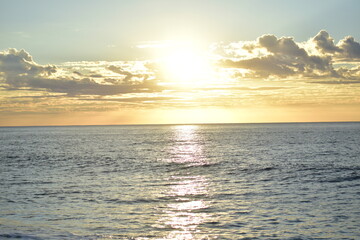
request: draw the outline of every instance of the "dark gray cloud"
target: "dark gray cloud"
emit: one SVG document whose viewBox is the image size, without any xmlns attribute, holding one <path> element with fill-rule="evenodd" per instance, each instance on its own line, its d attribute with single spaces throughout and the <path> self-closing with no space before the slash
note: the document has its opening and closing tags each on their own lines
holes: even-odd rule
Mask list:
<svg viewBox="0 0 360 240">
<path fill-rule="evenodd" d="M 249 69 L 255 71 L 251 75 L 254 77 L 267 77 L 271 75 L 275 75 L 283 77 L 294 74 L 294 71 L 290 65 L 280 59 L 278 59 L 273 56 L 267 56 L 265 57 L 255 58 L 236 61 L 230 60 L 226 60 L 223 62 L 223 66 L 235 68 L 240 68 Z"/>
<path fill-rule="evenodd" d="M 335 74 L 333 67 L 331 63 L 331 58 L 327 56 L 323 56 L 309 55 L 305 49 L 300 47 L 292 38 L 286 37 L 278 38 L 273 35 L 265 35 L 260 37 L 254 45 L 253 43 L 252 51 L 256 48 L 266 48 L 268 55 L 235 61 L 233 60 L 227 60 L 223 62 L 225 67 L 235 67 L 248 69 L 253 71 L 251 75 L 253 77 L 267 77 L 272 75 L 280 77 L 285 77 L 297 75 L 301 75 L 307 77 L 320 76 L 331 76 Z"/>
<path fill-rule="evenodd" d="M 258 37 L 258 42 L 259 46 L 265 48 L 270 52 L 276 55 L 290 56 L 295 57 L 303 57 L 303 58 L 307 56 L 307 52 L 302 48 L 299 47 L 292 38 L 288 37 L 283 37 L 279 39 L 276 36 L 272 35 L 265 35 L 259 38 Z"/>
<path fill-rule="evenodd" d="M 22 50 L 18 51 L 15 49 L 10 49 L 4 52 L 0 52 L 0 75 L 5 81 L 9 86 L 17 88 L 18 87 L 28 87 L 27 83 L 35 79 L 46 78 L 54 74 L 57 70 L 55 66 L 48 65 L 44 66 L 35 63 L 30 55 L 26 51 Z"/>
<path fill-rule="evenodd" d="M 312 40 L 315 44 L 316 48 L 323 53 L 331 53 L 342 52 L 342 50 L 334 44 L 334 39 L 330 37 L 329 33 L 324 30 L 321 30 Z"/>
<path fill-rule="evenodd" d="M 155 85 L 151 82 L 145 81 L 141 83 L 127 84 L 120 84 L 114 85 L 100 84 L 96 82 L 89 78 L 84 78 L 77 80 L 59 79 L 33 78 L 26 82 L 29 88 L 42 88 L 46 89 L 51 92 L 63 93 L 67 93 L 69 95 L 113 95 L 129 93 L 134 93 L 149 92 L 160 91 L 160 88 Z"/>
<path fill-rule="evenodd" d="M 360 60 L 360 46 L 359 42 L 356 42 L 354 38 L 350 36 L 347 37 L 341 40 L 340 41 L 338 45 L 341 50 L 342 50 L 342 55 L 340 56 L 351 59 L 355 58 L 359 60 Z"/>
<path fill-rule="evenodd" d="M 356 60 L 360 60 L 360 43 L 356 41 L 355 40 L 352 36 L 348 36 L 341 40 L 336 44 L 335 45 L 334 40 L 329 34 L 329 33 L 324 30 L 321 30 L 312 40 L 318 50 L 323 53 L 330 54 L 335 57 L 344 58 L 351 61 Z"/>
<path fill-rule="evenodd" d="M 34 62 L 30 54 L 23 50 L 9 49 L 8 51 L 0 52 L 0 80 L 3 82 L 2 86 L 8 89 L 26 89 L 35 90 L 44 89 L 50 92 L 63 93 L 70 95 L 115 95 L 129 93 L 156 92 L 163 89 L 158 86 L 154 80 L 148 80 L 148 76 L 135 74 L 122 71 L 114 66 L 108 68 L 113 71 L 116 70 L 127 76 L 121 82 L 118 79 L 104 78 L 103 83 L 95 80 L 104 77 L 100 74 L 94 73 L 88 76 L 75 71 L 71 74 L 59 73 L 60 69 L 54 66 L 48 65 L 40 65 Z M 133 80 L 136 75 L 137 79 Z"/>
</svg>

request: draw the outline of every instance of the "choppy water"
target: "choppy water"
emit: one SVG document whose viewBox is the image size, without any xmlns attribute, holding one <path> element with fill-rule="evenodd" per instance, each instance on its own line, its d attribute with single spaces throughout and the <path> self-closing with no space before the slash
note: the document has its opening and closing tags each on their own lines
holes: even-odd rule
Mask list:
<svg viewBox="0 0 360 240">
<path fill-rule="evenodd" d="M 0 128 L 0 239 L 189 239 L 360 239 L 360 123 L 318 123 L 314 124 L 266 124 L 155 126 L 39 127 Z"/>
</svg>

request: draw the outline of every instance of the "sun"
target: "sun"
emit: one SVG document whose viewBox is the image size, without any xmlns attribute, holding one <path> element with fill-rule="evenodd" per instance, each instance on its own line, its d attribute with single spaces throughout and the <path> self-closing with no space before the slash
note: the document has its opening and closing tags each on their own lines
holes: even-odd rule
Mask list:
<svg viewBox="0 0 360 240">
<path fill-rule="evenodd" d="M 161 69 L 164 76 L 167 82 L 171 84 L 182 85 L 187 85 L 198 86 L 207 84 L 213 81 L 215 77 L 215 73 L 214 68 L 211 63 L 211 60 L 209 56 L 206 52 L 196 48 L 194 46 L 187 44 L 182 45 L 177 45 L 169 47 L 164 50 L 160 61 L 161 65 Z"/>
</svg>

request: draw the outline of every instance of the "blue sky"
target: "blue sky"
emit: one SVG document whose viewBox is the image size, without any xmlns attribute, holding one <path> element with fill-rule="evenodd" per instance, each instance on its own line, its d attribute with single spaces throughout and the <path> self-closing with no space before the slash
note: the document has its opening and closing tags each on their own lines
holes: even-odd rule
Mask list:
<svg viewBox="0 0 360 240">
<path fill-rule="evenodd" d="M 358 40 L 360 36 L 360 31 L 358 25 L 360 21 L 360 1 L 354 0 L 311 0 L 299 1 L 277 0 L 268 1 L 252 0 L 243 1 L 239 0 L 184 0 L 180 1 L 164 0 L 106 0 L 102 1 L 86 0 L 66 0 L 60 1 L 38 0 L 0 0 L 0 7 L 2 11 L 0 17 L 0 49 L 14 48 L 25 49 L 33 54 L 40 63 L 87 60 L 119 60 L 134 59 L 144 57 L 133 48 L 140 42 L 147 41 L 157 41 L 190 36 L 204 42 L 253 40 L 264 34 L 273 34 L 277 36 L 292 36 L 298 41 L 304 41 L 313 36 L 322 29 L 326 29 L 336 41 L 350 34 Z"/>
</svg>

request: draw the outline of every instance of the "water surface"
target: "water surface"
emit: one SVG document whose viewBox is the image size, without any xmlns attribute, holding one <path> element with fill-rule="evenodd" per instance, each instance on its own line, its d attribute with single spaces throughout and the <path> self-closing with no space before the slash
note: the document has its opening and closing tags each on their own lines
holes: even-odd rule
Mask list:
<svg viewBox="0 0 360 240">
<path fill-rule="evenodd" d="M 259 124 L 203 125 L 123 126 L 43 127 L 22 127 L 0 128 L 0 239 L 18 238 L 23 239 L 360 239 L 360 123 L 306 123 L 302 124 Z"/>
</svg>

